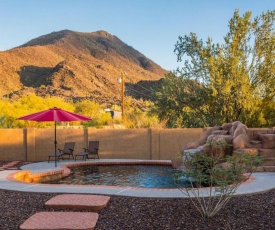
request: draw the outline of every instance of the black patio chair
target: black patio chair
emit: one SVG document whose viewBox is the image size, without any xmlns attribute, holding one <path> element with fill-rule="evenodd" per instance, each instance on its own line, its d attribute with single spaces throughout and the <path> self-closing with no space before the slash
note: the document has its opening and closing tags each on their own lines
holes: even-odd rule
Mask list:
<svg viewBox="0 0 275 230">
<path fill-rule="evenodd" d="M 75 142 L 65 142 L 64 147 L 63 149 L 58 149 L 59 152 L 56 155 L 58 162 L 61 157 L 64 161 L 64 156 L 68 156 L 67 159 L 70 159 L 71 155 L 74 160 L 73 150 L 74 151 Z M 52 154 L 48 156 L 48 162 L 49 162 L 51 157 L 55 157 L 55 154 Z"/>
<path fill-rule="evenodd" d="M 84 160 L 89 159 L 89 155 L 92 155 L 93 157 L 93 159 L 99 159 L 99 153 L 98 155 L 99 147 L 99 141 L 89 141 L 89 145 L 88 148 L 83 148 L 84 152 L 79 153 L 75 155 L 75 161 L 78 156 L 82 156 Z"/>
</svg>

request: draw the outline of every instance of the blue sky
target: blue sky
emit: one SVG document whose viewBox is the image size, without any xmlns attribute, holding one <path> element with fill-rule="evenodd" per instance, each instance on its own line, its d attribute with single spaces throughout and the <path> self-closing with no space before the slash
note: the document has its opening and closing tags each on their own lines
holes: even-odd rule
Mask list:
<svg viewBox="0 0 275 230">
<path fill-rule="evenodd" d="M 82 32 L 92 32 L 100 30 L 104 30 L 116 36 L 129 45 L 133 47 L 164 68 L 168 70 L 176 69 L 180 65 L 174 52 L 174 47 L 180 34 L 182 36 L 191 32 L 196 33 L 198 37 L 205 41 L 208 36 L 212 38 L 214 42 L 222 42 L 223 37 L 228 31 L 228 22 L 232 17 L 235 9 L 239 8 L 241 14 L 247 11 L 252 11 L 253 18 L 268 10 L 275 10 L 275 0 L 0 0 L 0 51 L 4 51 L 23 44 L 32 39 L 55 31 L 59 31 L 65 29 Z"/>
</svg>

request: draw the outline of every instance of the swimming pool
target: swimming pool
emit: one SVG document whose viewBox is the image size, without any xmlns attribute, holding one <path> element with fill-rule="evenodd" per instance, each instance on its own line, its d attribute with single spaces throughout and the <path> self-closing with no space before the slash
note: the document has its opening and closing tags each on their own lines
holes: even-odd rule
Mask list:
<svg viewBox="0 0 275 230">
<path fill-rule="evenodd" d="M 140 188 L 170 188 L 189 187 L 188 180 L 180 178 L 180 171 L 169 166 L 165 165 L 129 165 L 117 164 L 115 165 L 86 165 L 82 166 L 70 167 L 71 172 L 69 176 L 56 180 L 49 181 L 42 183 L 51 184 L 61 184 L 84 185 L 95 185 L 118 186 L 126 186 Z"/>
</svg>

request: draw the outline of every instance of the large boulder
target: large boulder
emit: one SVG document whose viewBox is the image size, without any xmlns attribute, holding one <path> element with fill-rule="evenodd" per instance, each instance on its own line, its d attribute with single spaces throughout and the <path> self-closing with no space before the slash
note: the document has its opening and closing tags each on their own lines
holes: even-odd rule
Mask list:
<svg viewBox="0 0 275 230">
<path fill-rule="evenodd" d="M 223 125 L 222 123 L 222 128 L 223 130 L 227 130 L 228 132 L 229 134 L 229 132 L 232 127 L 232 123 L 224 123 Z"/>
<path fill-rule="evenodd" d="M 220 126 L 217 126 L 213 127 L 204 132 L 201 136 L 200 136 L 198 141 L 200 146 L 205 144 L 206 143 L 209 136 L 210 135 L 211 135 L 216 132 L 218 133 L 216 134 L 221 134 L 222 131 L 223 133 L 222 127 Z"/>
<path fill-rule="evenodd" d="M 239 135 L 235 138 L 233 138 L 233 148 L 234 150 L 242 148 L 242 149 L 244 148 L 248 148 L 250 147 L 249 138 L 247 134 L 243 133 Z"/>
<path fill-rule="evenodd" d="M 187 149 L 195 149 L 199 147 L 200 146 L 204 145 L 206 143 L 209 136 L 209 135 L 213 134 L 211 133 L 218 130 L 221 131 L 222 127 L 220 126 L 216 126 L 214 127 L 213 127 L 207 130 L 201 135 L 197 141 L 195 141 L 188 143 L 187 144 L 183 146 L 182 151 L 183 151 Z"/>
<path fill-rule="evenodd" d="M 238 135 L 242 134 L 246 134 L 248 133 L 248 129 L 246 125 L 242 124 L 238 124 L 238 125 L 235 130 L 233 135 L 233 139 L 235 139 Z"/>
<path fill-rule="evenodd" d="M 234 121 L 236 122 L 233 122 L 231 127 L 229 131 L 230 136 L 231 135 L 234 135 L 234 133 L 236 129 L 239 124 L 243 124 L 239 121 Z"/>
<path fill-rule="evenodd" d="M 232 149 L 232 142 L 233 138 L 232 135 L 210 135 L 207 140 L 207 142 L 202 148 L 202 150 L 206 155 L 211 156 L 217 156 L 221 158 L 223 158 L 231 153 Z M 211 145 L 211 143 L 216 143 L 218 144 L 216 145 Z M 220 145 L 217 143 L 223 143 Z"/>
</svg>

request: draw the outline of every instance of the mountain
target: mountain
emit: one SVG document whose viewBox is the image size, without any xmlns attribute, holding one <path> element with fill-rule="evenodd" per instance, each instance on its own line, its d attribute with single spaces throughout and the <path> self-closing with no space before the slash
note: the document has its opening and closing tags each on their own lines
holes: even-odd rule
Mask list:
<svg viewBox="0 0 275 230">
<path fill-rule="evenodd" d="M 112 35 L 105 31 L 100 31 L 89 33 L 84 33 L 67 30 L 63 30 L 38 37 L 18 47 L 5 51 L 0 52 L 0 83 L 2 86 L 0 90 L 0 96 L 5 96 L 15 99 L 23 94 L 34 93 L 40 96 L 58 96 L 75 100 L 83 98 L 88 98 L 93 99 L 99 102 L 111 102 L 119 99 L 121 94 L 121 86 L 117 80 L 123 73 L 126 87 L 125 94 L 134 96 L 137 92 L 131 94 L 134 85 L 141 81 L 148 82 L 149 86 L 153 82 L 162 79 L 167 71 L 130 46 L 121 41 L 118 37 Z M 128 89 L 127 85 L 132 85 Z"/>
</svg>

